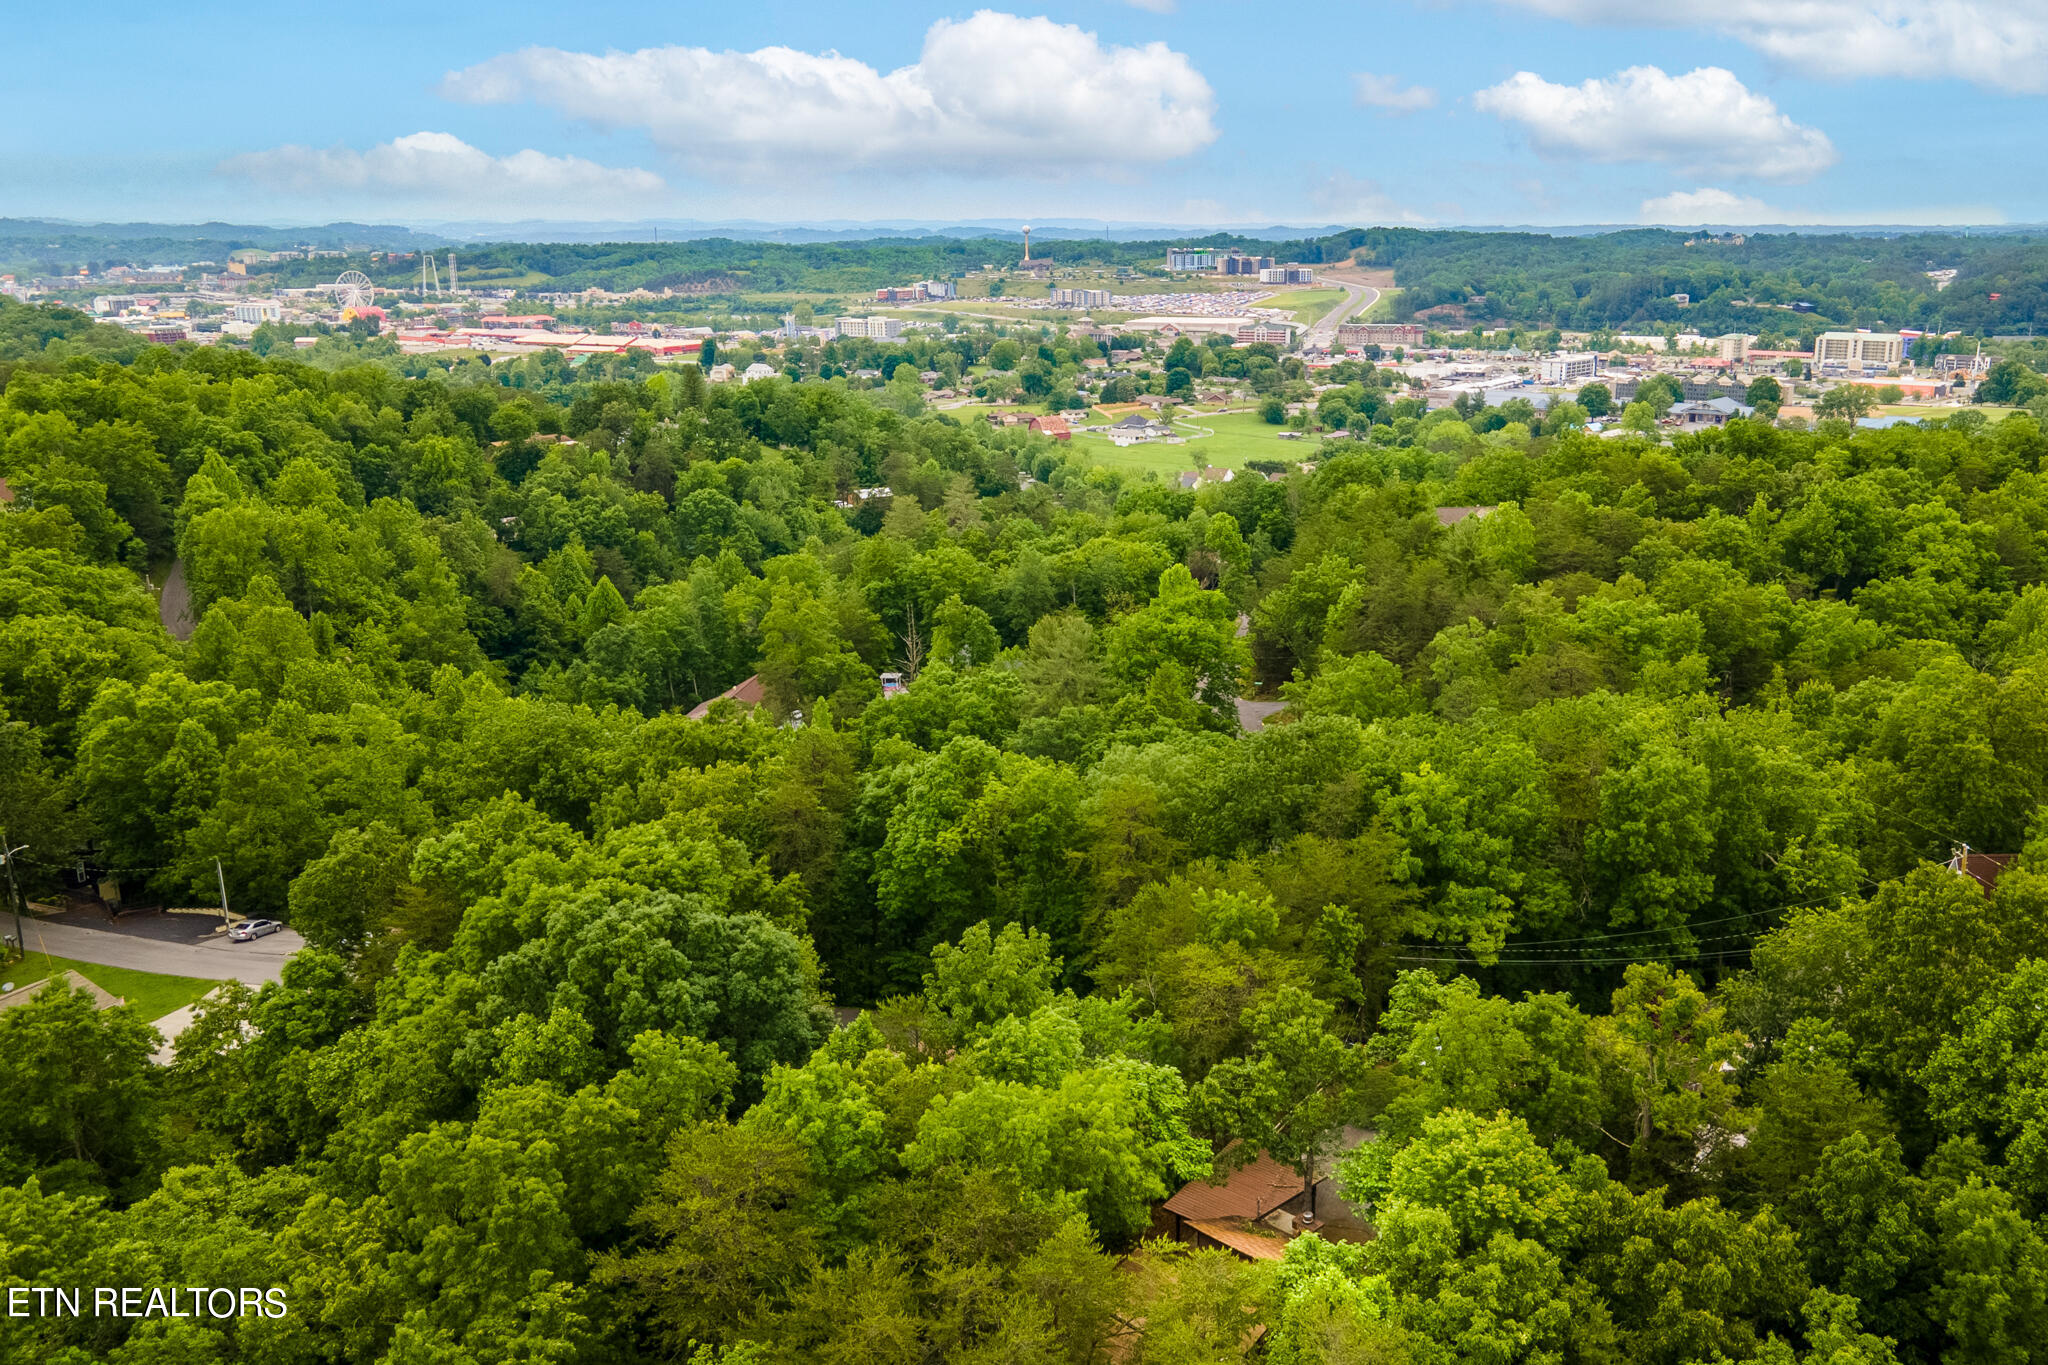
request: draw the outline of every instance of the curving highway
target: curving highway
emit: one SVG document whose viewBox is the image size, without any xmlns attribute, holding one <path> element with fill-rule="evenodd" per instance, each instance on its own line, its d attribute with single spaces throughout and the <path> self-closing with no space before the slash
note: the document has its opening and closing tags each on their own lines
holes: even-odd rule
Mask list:
<svg viewBox="0 0 2048 1365">
<path fill-rule="evenodd" d="M 1323 275 L 1316 278 L 1317 285 L 1336 285 L 1345 291 L 1346 297 L 1335 305 L 1322 317 L 1312 324 L 1302 339 L 1302 347 L 1334 350 L 1338 325 L 1374 305 L 1382 293 L 1378 288 L 1331 275 Z"/>
</svg>

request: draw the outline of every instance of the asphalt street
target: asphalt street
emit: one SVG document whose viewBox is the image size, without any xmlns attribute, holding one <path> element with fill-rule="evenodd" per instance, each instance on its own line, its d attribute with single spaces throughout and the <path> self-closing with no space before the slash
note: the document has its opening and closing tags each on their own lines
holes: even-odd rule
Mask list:
<svg viewBox="0 0 2048 1365">
<path fill-rule="evenodd" d="M 1304 338 L 1304 346 L 1333 350 L 1339 324 L 1369 309 L 1378 301 L 1381 291 L 1375 287 L 1325 274 L 1317 278 L 1317 284 L 1339 286 L 1347 295 L 1310 327 Z"/>
<path fill-rule="evenodd" d="M 128 933 L 29 919 L 23 924 L 29 950 L 67 959 L 168 975 L 219 980 L 238 980 L 253 987 L 280 978 L 285 961 L 304 944 L 299 934 L 289 929 L 246 943 L 231 943 L 223 931 L 197 943 L 171 942 L 141 933 Z"/>
</svg>

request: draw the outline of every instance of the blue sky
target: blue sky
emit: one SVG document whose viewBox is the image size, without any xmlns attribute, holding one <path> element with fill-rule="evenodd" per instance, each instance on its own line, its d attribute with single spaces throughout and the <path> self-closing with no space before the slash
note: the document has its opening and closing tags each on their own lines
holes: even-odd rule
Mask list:
<svg viewBox="0 0 2048 1365">
<path fill-rule="evenodd" d="M 1238 0 L 1099 0 L 977 9 L 798 2 L 713 6 L 499 1 L 487 6 L 352 5 L 346 22 L 288 7 L 201 3 L 24 7 L 9 22 L 9 79 L 0 86 L 0 214 L 183 221 L 761 219 L 784 221 L 1013 218 L 1226 225 L 1285 223 L 1980 223 L 2048 221 L 2048 186 L 2038 134 L 2048 82 L 2048 0 L 1408 0 L 1251 4 Z"/>
</svg>

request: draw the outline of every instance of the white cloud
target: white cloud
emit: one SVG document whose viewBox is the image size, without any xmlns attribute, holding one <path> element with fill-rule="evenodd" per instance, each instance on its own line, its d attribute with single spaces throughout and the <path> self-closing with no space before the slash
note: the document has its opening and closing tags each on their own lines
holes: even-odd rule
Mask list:
<svg viewBox="0 0 2048 1365">
<path fill-rule="evenodd" d="M 1108 46 L 1077 26 L 983 10 L 962 21 L 940 20 L 927 31 L 918 61 L 887 73 L 833 52 L 811 53 L 778 46 L 745 53 L 676 46 L 599 54 L 533 47 L 448 74 L 442 88 L 453 98 L 479 104 L 529 100 L 602 127 L 643 129 L 663 148 L 696 168 L 763 175 L 851 168 L 1053 171 L 1161 162 L 1190 154 L 1216 139 L 1214 93 L 1187 57 L 1158 42 L 1132 47 Z"/>
<path fill-rule="evenodd" d="M 1397 78 L 1391 75 L 1358 73 L 1353 76 L 1354 101 L 1358 106 L 1375 108 L 1396 113 L 1410 113 L 1433 107 L 1437 101 L 1436 90 L 1421 86 L 1402 86 Z"/>
<path fill-rule="evenodd" d="M 1826 226 L 1909 225 L 1986 225 L 2005 221 L 1998 209 L 1980 205 L 1862 210 L 1851 212 L 1775 206 L 1757 198 L 1714 187 L 1704 187 L 1689 191 L 1677 191 L 1642 202 L 1638 220 L 1645 224 L 1682 227 L 1706 225 L 1803 225 Z"/>
<path fill-rule="evenodd" d="M 1554 84 L 1526 70 L 1473 96 L 1477 108 L 1523 125 L 1533 147 L 1544 156 L 1606 163 L 1661 162 L 1701 175 L 1742 175 L 1777 181 L 1804 181 L 1835 163 L 1837 152 L 1824 132 L 1795 123 L 1767 97 L 1748 90 L 1729 70 L 1707 66 L 1675 77 L 1654 66 L 1636 66 L 1607 79 L 1589 79 L 1577 86 Z"/>
<path fill-rule="evenodd" d="M 1348 226 L 1376 226 L 1420 223 L 1427 220 L 1390 196 L 1378 182 L 1357 177 L 1343 171 L 1335 171 L 1312 186 L 1309 198 L 1315 212 L 1333 222 L 1340 222 Z"/>
<path fill-rule="evenodd" d="M 666 188 L 661 177 L 644 169 L 608 167 L 574 156 L 550 156 L 530 148 L 499 158 L 446 133 L 422 131 L 361 151 L 345 147 L 322 149 L 291 145 L 229 157 L 217 166 L 218 174 L 252 182 L 266 189 L 300 195 L 346 195 L 432 203 L 458 208 L 499 208 L 616 207 L 621 200 L 644 200 Z"/>
<path fill-rule="evenodd" d="M 1649 224 L 1680 226 L 1696 224 L 1746 224 L 1784 221 L 1781 210 L 1772 208 L 1759 198 L 1740 195 L 1723 189 L 1708 187 L 1692 191 L 1677 191 L 1644 201 L 1640 209 L 1640 221 Z"/>
<path fill-rule="evenodd" d="M 1951 78 L 2018 93 L 2048 93 L 2048 0 L 1650 0 L 1496 0 L 1501 3 L 1585 24 L 1625 27 L 1695 28 L 1728 35 L 1803 73 L 1837 77 Z"/>
</svg>

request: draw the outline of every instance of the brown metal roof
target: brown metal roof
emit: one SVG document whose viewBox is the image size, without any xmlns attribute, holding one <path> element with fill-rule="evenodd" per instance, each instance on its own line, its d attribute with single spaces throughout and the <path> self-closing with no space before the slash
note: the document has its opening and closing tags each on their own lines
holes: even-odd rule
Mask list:
<svg viewBox="0 0 2048 1365">
<path fill-rule="evenodd" d="M 1304 1192 L 1303 1180 L 1294 1170 L 1275 1161 L 1263 1150 L 1251 1162 L 1231 1173 L 1221 1185 L 1196 1180 L 1185 1185 L 1163 1205 L 1167 1210 L 1191 1221 L 1227 1218 L 1254 1220 Z"/>
<path fill-rule="evenodd" d="M 1290 1239 L 1278 1231 L 1259 1224 L 1236 1219 L 1221 1220 L 1190 1220 L 1187 1226 L 1232 1251 L 1253 1260 L 1279 1260 L 1283 1258 Z"/>
<path fill-rule="evenodd" d="M 1992 892 L 2001 874 L 2019 860 L 2017 854 L 1989 854 L 1958 850 L 1947 864 L 1949 870 L 1971 877 L 1979 883 L 1987 896 Z"/>
</svg>

